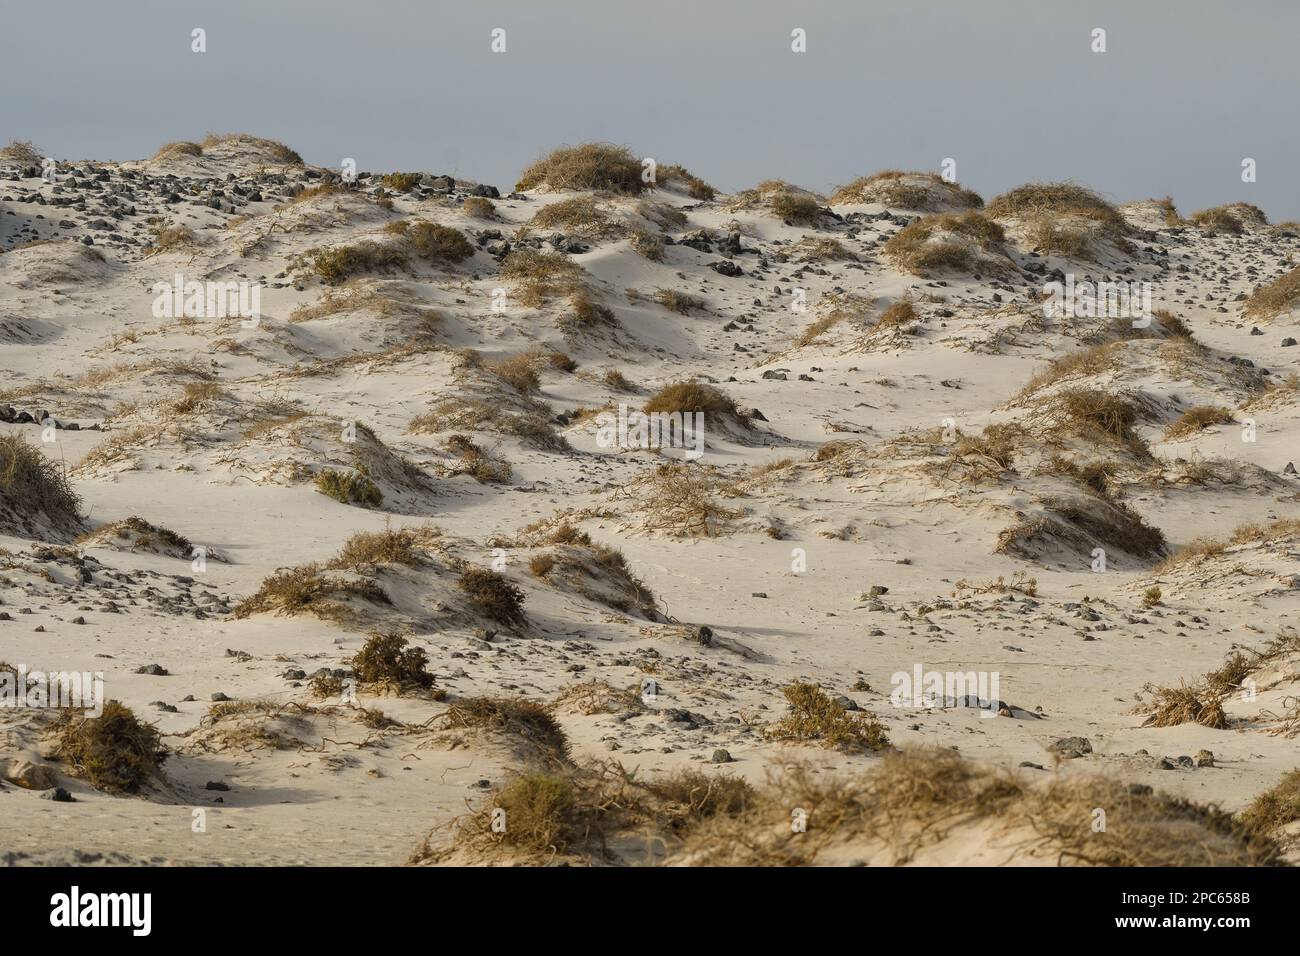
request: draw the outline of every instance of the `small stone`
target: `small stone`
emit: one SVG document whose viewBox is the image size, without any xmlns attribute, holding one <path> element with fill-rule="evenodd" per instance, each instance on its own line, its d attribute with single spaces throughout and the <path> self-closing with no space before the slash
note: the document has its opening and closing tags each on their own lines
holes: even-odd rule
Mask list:
<svg viewBox="0 0 1300 956">
<path fill-rule="evenodd" d="M 728 750 L 719 748 L 714 750 L 711 759 L 711 763 L 718 764 L 723 764 L 733 762 L 733 759 Z"/>
</svg>

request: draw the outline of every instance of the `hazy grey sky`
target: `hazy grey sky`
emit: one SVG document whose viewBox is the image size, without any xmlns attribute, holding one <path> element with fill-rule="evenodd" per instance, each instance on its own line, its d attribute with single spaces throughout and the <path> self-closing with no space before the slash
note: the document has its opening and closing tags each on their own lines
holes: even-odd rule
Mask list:
<svg viewBox="0 0 1300 956">
<path fill-rule="evenodd" d="M 1238 200 L 1254 202 L 1276 219 L 1300 219 L 1299 4 L 1294 0 L 790 0 L 349 0 L 61 0 L 0 0 L 0 137 L 30 139 L 59 158 L 129 159 L 148 155 L 165 141 L 240 130 L 281 139 L 321 166 L 355 156 L 361 169 L 450 172 L 509 188 L 525 163 L 552 146 L 599 138 L 619 142 L 661 162 L 679 162 L 728 192 L 773 177 L 821 190 L 882 168 L 936 168 L 945 157 L 956 158 L 959 180 L 987 197 L 1029 179 L 1076 179 L 1117 200 L 1172 194 L 1182 211 Z M 489 35 L 495 26 L 507 30 L 507 53 L 492 54 Z M 206 29 L 208 53 L 190 52 L 190 30 Z M 791 53 L 790 31 L 807 30 L 807 53 Z M 1108 53 L 1089 50 L 1094 27 L 1106 29 Z M 1242 158 L 1257 160 L 1258 182 L 1241 182 Z"/>
</svg>

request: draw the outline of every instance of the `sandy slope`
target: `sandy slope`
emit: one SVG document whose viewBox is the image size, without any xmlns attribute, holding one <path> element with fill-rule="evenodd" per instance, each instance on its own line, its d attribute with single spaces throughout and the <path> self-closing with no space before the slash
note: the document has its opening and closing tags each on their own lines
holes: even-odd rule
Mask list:
<svg viewBox="0 0 1300 956">
<path fill-rule="evenodd" d="M 493 311 L 500 264 L 490 251 L 562 194 L 539 191 L 495 200 L 499 222 L 473 220 L 460 209 L 467 182 L 396 194 L 390 210 L 372 200 L 377 183 L 280 207 L 304 171 L 241 152 L 148 163 L 70 165 L 53 186 L 0 162 L 0 244 L 57 239 L 0 255 L 0 402 L 80 424 L 41 449 L 70 468 L 89 530 L 136 514 L 216 553 L 197 574 L 185 558 L 86 541 L 93 580 L 78 584 L 72 561 L 37 561 L 35 538 L 9 526 L 0 581 L 0 659 L 53 669 L 104 670 L 109 694 L 156 723 L 175 752 L 148 796 L 107 796 L 46 757 L 41 714 L 0 714 L 0 756 L 50 764 L 78 802 L 59 804 L 13 784 L 0 786 L 0 846 L 38 863 L 84 852 L 185 863 L 395 864 L 523 761 L 504 741 L 420 731 L 374 734 L 342 708 L 276 721 L 294 743 L 281 749 L 211 742 L 210 696 L 322 705 L 290 671 L 342 666 L 375 625 L 410 632 L 451 700 L 475 694 L 551 699 L 572 682 L 597 678 L 621 689 L 654 674 L 662 694 L 644 714 L 558 714 L 577 758 L 613 757 L 648 774 L 689 766 L 762 780 L 768 768 L 793 759 L 868 771 L 876 758 L 768 742 L 760 728 L 784 712 L 780 686 L 810 679 L 878 714 L 896 745 L 937 744 L 1033 776 L 1054 773 L 1050 741 L 1086 735 L 1094 753 L 1062 764 L 1060 773 L 1098 770 L 1236 811 L 1296 765 L 1294 741 L 1266 719 L 1228 729 L 1143 727 L 1134 695 L 1148 681 L 1172 686 L 1216 668 L 1235 645 L 1257 646 L 1294 623 L 1300 603 L 1296 536 L 1153 576 L 1153 560 L 1114 549 L 1107 573 L 1092 573 L 1088 548 L 1058 543 L 1030 557 L 995 552 L 999 533 L 1061 489 L 1028 469 L 973 483 L 943 469 L 945 448 L 891 443 L 951 423 L 968 435 L 995 421 L 1034 422 L 1043 402 L 1015 397 L 1045 363 L 1081 347 L 1104 323 L 1040 324 L 1041 279 L 1022 272 L 918 278 L 890 266 L 879 245 L 915 212 L 871 203 L 838 206 L 814 228 L 664 188 L 647 197 L 687 213 L 661 263 L 642 258 L 623 236 L 566 239 L 618 326 L 565 335 L 565 299 Z M 1250 523 L 1296 516 L 1300 404 L 1294 389 L 1261 394 L 1300 370 L 1300 350 L 1279 347 L 1296 320 L 1245 321 L 1237 296 L 1287 271 L 1300 239 L 1265 228 L 1232 237 L 1169 229 L 1153 219 L 1131 254 L 1104 270 L 1154 282 L 1156 304 L 1173 309 L 1214 354 L 1203 369 L 1168 357 L 1151 341 L 1127 342 L 1113 371 L 1083 377 L 1093 387 L 1141 391 L 1153 411 L 1134 427 L 1169 474 L 1176 460 L 1222 459 L 1240 471 L 1227 481 L 1153 483 L 1126 472 L 1120 496 L 1176 547 Z M 499 408 L 526 400 L 457 356 L 466 347 L 500 359 L 540 345 L 576 360 L 572 373 L 544 367 L 539 396 L 553 415 L 644 399 L 661 385 L 698 375 L 767 420 L 710 432 L 705 463 L 733 482 L 753 466 L 792 459 L 725 502 L 739 513 L 707 538 L 647 526 L 653 495 L 642 480 L 665 458 L 599 447 L 592 419 L 554 424 L 572 448 L 561 452 L 483 427 L 472 436 L 514 465 L 508 485 L 448 475 L 447 430 L 413 434 L 408 424 L 442 399 L 479 393 Z M 329 559 L 355 531 L 436 524 L 455 558 L 489 567 L 498 538 L 569 508 L 595 541 L 616 545 L 673 621 L 712 626 L 720 640 L 709 648 L 682 640 L 683 627 L 618 611 L 531 575 L 528 547 L 504 549 L 505 573 L 526 592 L 527 631 L 482 641 L 445 575 L 379 571 L 397 606 L 344 626 L 305 616 L 232 616 L 229 609 L 276 569 Z M 472 259 L 372 277 L 382 294 L 443 316 L 431 340 L 421 339 L 414 312 L 352 312 L 292 322 L 294 308 L 320 303 L 327 289 L 292 263 L 309 248 L 373 238 L 404 215 L 457 227 L 477 242 Z M 385 485 L 385 504 L 371 510 L 320 495 L 304 475 L 349 461 L 337 430 L 358 420 L 428 480 Z M 1027 714 L 987 719 L 966 708 L 902 712 L 888 700 L 892 673 L 923 669 L 999 672 L 1001 697 Z M 154 318 L 151 286 L 180 272 L 188 278 L 262 282 L 262 323 Z M 1161 432 L 1181 408 L 1210 402 L 1256 419 L 1259 440 L 1243 443 L 1234 424 L 1171 442 Z M 362 698 L 397 721 L 422 726 L 448 706 L 421 696 Z M 839 294 L 859 297 L 865 310 L 802 348 L 794 340 Z M 837 238 L 858 260 L 797 262 L 796 244 L 810 234 Z M 197 246 L 150 254 L 150 216 L 194 230 Z M 909 334 L 871 327 L 885 307 L 910 292 L 921 320 Z M 1019 573 L 1037 579 L 1037 596 L 957 590 Z M 1286 709 L 1287 681 L 1254 702 L 1227 705 L 1237 718 Z M 661 287 L 701 297 L 705 309 L 682 316 L 647 298 Z M 184 414 L 172 408 L 186 385 L 209 380 L 224 393 Z M 984 862 L 988 847 L 967 839 L 925 862 Z M 738 277 L 712 271 L 728 233 L 739 233 Z M 1215 767 L 1160 769 L 1158 759 L 1212 750 Z M 605 198 L 616 220 L 645 226 L 633 199 Z M 109 461 L 82 460 L 119 435 L 131 437 Z M 862 443 L 836 459 L 814 460 L 830 440 Z M 1102 277 L 1102 266 L 1051 259 L 1051 266 Z M 1159 580 L 1163 605 L 1144 609 L 1141 592 Z M 618 369 L 637 391 L 617 392 L 602 376 Z M 790 288 L 806 289 L 808 313 L 792 314 Z M 270 419 L 292 424 L 249 439 L 249 428 Z M 0 424 L 40 444 L 38 424 Z M 1235 355 L 1271 374 L 1241 378 Z M 136 195 L 106 204 L 107 189 L 127 184 Z M 680 244 L 705 229 L 713 252 Z M 40 204 L 74 193 L 85 209 Z M 206 832 L 192 832 L 194 807 L 207 810 Z M 667 708 L 686 709 L 695 721 L 666 720 Z M 1017 264 L 1033 261 L 1024 245 L 1011 245 Z M 155 663 L 171 676 L 133 673 Z M 735 762 L 710 764 L 719 747 Z"/>
</svg>

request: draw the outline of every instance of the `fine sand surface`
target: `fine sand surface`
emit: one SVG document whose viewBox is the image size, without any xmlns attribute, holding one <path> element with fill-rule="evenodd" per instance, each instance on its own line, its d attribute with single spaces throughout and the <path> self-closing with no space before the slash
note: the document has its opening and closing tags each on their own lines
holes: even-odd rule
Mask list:
<svg viewBox="0 0 1300 956">
<path fill-rule="evenodd" d="M 58 715 L 48 709 L 0 710 L 0 851 L 12 862 L 148 862 L 191 865 L 608 862 L 1229 863 L 1297 860 L 1295 823 L 1238 831 L 1239 821 L 1126 802 L 1165 794 L 1238 814 L 1300 764 L 1300 475 L 1300 348 L 1293 348 L 1300 312 L 1246 301 L 1297 267 L 1298 231 L 1237 213 L 1218 229 L 1168 217 L 1155 201 L 1125 203 L 1113 220 L 1056 207 L 983 206 L 1000 236 L 937 232 L 920 244 L 949 246 L 912 267 L 884 243 L 918 218 L 969 209 L 977 199 L 920 175 L 821 197 L 778 184 L 710 198 L 683 175 L 662 174 L 657 188 L 491 190 L 432 174 L 346 184 L 263 141 L 235 138 L 134 163 L 61 163 L 52 183 L 19 156 L 0 161 L 0 404 L 39 420 L 0 425 L 59 466 L 80 499 L 80 515 L 52 514 L 32 489 L 6 484 L 0 527 L 0 660 L 30 670 L 103 672 L 106 694 L 158 729 L 169 756 L 139 788 L 112 793 L 58 748 Z M 602 444 L 598 411 L 638 410 L 666 385 L 710 384 L 731 402 L 706 410 L 704 455 Z M 1044 284 L 1062 277 L 1149 283 L 1158 321 L 1043 315 Z M 353 701 L 338 691 L 369 635 L 398 634 L 426 652 L 432 685 L 362 682 Z M 255 282 L 260 318 L 155 315 L 155 283 Z M 897 707 L 893 676 L 921 672 L 996 674 L 997 716 L 957 699 Z M 460 585 L 472 569 L 496 572 L 522 593 L 522 616 L 508 621 Z M 985 814 L 951 778 L 954 770 L 1014 780 L 1018 801 Z M 354 534 L 404 530 L 405 557 L 334 561 Z M 357 247 L 402 255 L 358 265 L 328 285 L 312 251 Z M 828 706 L 789 741 L 786 687 L 817 684 Z M 520 831 L 544 800 L 520 798 L 522 781 L 556 781 L 557 828 Z M 258 588 L 276 571 L 317 565 L 298 607 Z M 1190 720 L 1150 720 L 1152 690 L 1186 683 Z M 431 253 L 417 222 L 458 229 L 471 248 Z M 571 274 L 519 278 L 527 253 L 571 261 Z M 752 783 L 735 806 L 701 806 L 734 776 Z M 346 503 L 318 490 L 331 471 L 361 489 Z M 1174 427 L 1196 405 L 1224 410 L 1205 427 Z M 637 794 L 613 810 L 586 805 L 619 788 Z M 1207 680 L 1236 651 L 1247 652 L 1232 674 Z M 486 826 L 498 804 L 510 811 L 503 834 Z M 941 792 L 934 805 L 889 780 Z M 806 833 L 782 822 L 803 810 Z"/>
</svg>

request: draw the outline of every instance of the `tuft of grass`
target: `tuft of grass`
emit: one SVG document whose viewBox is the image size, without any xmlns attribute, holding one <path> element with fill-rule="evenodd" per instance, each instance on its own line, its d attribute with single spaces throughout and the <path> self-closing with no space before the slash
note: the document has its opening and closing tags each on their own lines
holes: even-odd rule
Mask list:
<svg viewBox="0 0 1300 956">
<path fill-rule="evenodd" d="M 456 434 L 449 437 L 447 441 L 447 449 L 458 456 L 458 463 L 450 469 L 449 474 L 469 474 L 481 483 L 505 483 L 509 481 L 512 471 L 510 463 L 496 457 L 464 435 Z"/>
<path fill-rule="evenodd" d="M 716 189 L 704 180 L 690 172 L 678 163 L 665 166 L 658 167 L 656 171 L 657 185 L 666 185 L 676 182 L 685 183 L 689 197 L 699 200 L 710 201 L 714 199 L 717 193 Z"/>
<path fill-rule="evenodd" d="M 825 212 L 815 197 L 810 194 L 786 190 L 777 192 L 770 197 L 769 205 L 774 214 L 789 223 L 811 225 L 816 224 Z"/>
<path fill-rule="evenodd" d="M 684 315 L 689 315 L 696 311 L 700 311 L 706 309 L 706 303 L 700 298 L 678 290 L 669 288 L 658 288 L 651 298 L 671 311 Z"/>
<path fill-rule="evenodd" d="M 592 239 L 607 236 L 621 231 L 591 196 L 582 195 L 554 202 L 541 208 L 528 223 L 527 230 L 541 229 L 560 230 Z"/>
<path fill-rule="evenodd" d="M 527 623 L 523 609 L 524 592 L 503 575 L 493 570 L 471 567 L 462 573 L 457 581 L 457 586 L 466 596 L 472 608 L 481 615 L 500 624 L 519 627 Z"/>
<path fill-rule="evenodd" d="M 1181 438 L 1197 433 L 1213 425 L 1230 424 L 1234 422 L 1233 413 L 1228 409 L 1220 406 L 1206 405 L 1198 405 L 1190 408 L 1176 420 L 1167 425 L 1164 431 L 1164 439 L 1169 440 Z"/>
<path fill-rule="evenodd" d="M 1162 600 L 1163 594 L 1162 590 L 1157 586 L 1151 586 L 1144 590 L 1142 601 L 1143 606 L 1148 608 L 1158 606 Z"/>
<path fill-rule="evenodd" d="M 1116 208 L 1092 190 L 1069 182 L 1048 183 L 1036 182 L 1018 187 L 997 197 L 988 204 L 986 212 L 989 217 L 997 219 L 1012 218 L 1030 220 L 1046 217 L 1052 219 L 1067 215 L 1078 215 L 1094 220 L 1116 236 L 1128 233 L 1128 225 Z"/>
<path fill-rule="evenodd" d="M 1244 233 L 1248 227 L 1265 226 L 1269 223 L 1264 212 L 1256 206 L 1246 203 L 1235 203 L 1227 205 L 1204 209 L 1193 213 L 1189 221 L 1194 227 L 1211 234 L 1224 234 L 1239 235 Z"/>
<path fill-rule="evenodd" d="M 499 380 L 526 395 L 536 392 L 542 386 L 537 366 L 537 356 L 533 353 L 527 352 L 491 363 L 488 367 Z"/>
<path fill-rule="evenodd" d="M 64 712 L 55 724 L 55 754 L 87 777 L 95 789 L 110 793 L 133 793 L 157 777 L 159 768 L 167 756 L 156 727 L 140 721 L 130 709 L 115 699 L 105 703 L 100 717 L 87 717 L 80 713 Z"/>
<path fill-rule="evenodd" d="M 345 472 L 326 468 L 317 474 L 314 482 L 318 491 L 344 504 L 357 504 L 368 507 L 376 507 L 382 503 L 383 495 L 378 487 L 369 477 L 358 472 Z"/>
<path fill-rule="evenodd" d="M 908 299 L 902 299 L 893 303 L 881 314 L 873 328 L 895 328 L 903 326 L 920 319 L 912 302 Z"/>
<path fill-rule="evenodd" d="M 1300 303 L 1300 267 L 1297 267 L 1273 282 L 1254 291 L 1246 300 L 1244 310 L 1246 315 L 1263 318 L 1272 318 L 1292 310 Z"/>
<path fill-rule="evenodd" d="M 984 214 L 971 210 L 964 212 L 928 216 L 911 223 L 889 238 L 884 247 L 885 254 L 900 267 L 915 274 L 924 275 L 939 269 L 968 269 L 975 263 L 973 245 L 989 252 L 995 250 L 1005 241 L 1005 233 L 1000 225 Z"/>
<path fill-rule="evenodd" d="M 399 172 L 392 172 L 381 177 L 380 183 L 386 189 L 399 193 L 411 191 L 422 180 L 422 174 L 414 172 L 405 173 Z"/>
<path fill-rule="evenodd" d="M 686 414 L 698 412 L 738 419 L 739 413 L 735 402 L 714 386 L 695 382 L 679 382 L 666 385 L 653 394 L 644 405 L 642 410 L 648 414 L 657 412 Z"/>
<path fill-rule="evenodd" d="M 171 406 L 171 410 L 176 414 L 183 415 L 192 413 L 199 410 L 206 405 L 228 395 L 216 382 L 204 381 L 188 383 L 184 386 L 182 394 Z"/>
<path fill-rule="evenodd" d="M 522 172 L 515 188 L 518 192 L 533 189 L 543 185 L 556 190 L 596 190 L 635 195 L 646 189 L 648 184 L 642 181 L 642 163 L 627 147 L 606 143 L 592 142 L 573 146 L 562 146 L 534 162 Z"/>
<path fill-rule="evenodd" d="M 1157 324 L 1168 333 L 1171 337 L 1188 340 L 1192 340 L 1194 336 L 1192 331 L 1180 317 L 1166 309 L 1153 309 L 1152 316 Z"/>
<path fill-rule="evenodd" d="M 528 248 L 515 248 L 504 260 L 501 267 L 501 275 L 514 284 L 524 305 L 531 307 L 541 306 L 550 298 L 562 295 L 578 295 L 584 271 L 581 266 L 562 253 L 541 251 Z"/>
<path fill-rule="evenodd" d="M 480 196 L 472 196 L 465 199 L 462 205 L 462 212 L 472 218 L 484 220 L 496 220 L 496 206 L 490 199 Z"/>
<path fill-rule="evenodd" d="M 905 209 L 931 211 L 947 206 L 978 208 L 984 205 L 982 198 L 977 194 L 932 172 L 907 172 L 896 170 L 887 170 L 865 177 L 861 177 L 836 191 L 830 198 L 830 205 L 874 202 Z"/>
<path fill-rule="evenodd" d="M 19 434 L 0 435 L 0 520 L 8 511 L 26 523 L 43 517 L 59 530 L 71 530 L 81 526 L 81 499 L 75 492 L 64 470 Z"/>
<path fill-rule="evenodd" d="M 1268 542 L 1300 533 L 1300 519 L 1281 519 L 1267 525 L 1247 524 L 1239 526 L 1227 540 L 1200 538 L 1195 540 L 1155 568 L 1156 573 L 1162 573 L 1182 564 L 1223 554 L 1229 547 L 1261 542 Z"/>
<path fill-rule="evenodd" d="M 873 714 L 863 711 L 849 711 L 814 684 L 795 683 L 782 688 L 790 709 L 789 714 L 766 729 L 765 733 L 770 739 L 803 742 L 814 742 L 824 747 L 849 752 L 873 752 L 887 749 L 890 744 L 884 728 Z"/>
<path fill-rule="evenodd" d="M 327 249 L 311 249 L 303 256 L 308 265 L 322 281 L 328 284 L 337 284 L 356 275 L 404 267 L 408 264 L 408 254 L 403 246 L 395 243 L 382 243 L 371 240 L 363 240 L 355 244 L 338 246 Z"/>
<path fill-rule="evenodd" d="M 1252 802 L 1239 816 L 1240 821 L 1252 831 L 1267 834 L 1273 834 L 1300 819 L 1300 769 L 1295 769 L 1284 775 L 1278 784 L 1256 796 Z"/>
<path fill-rule="evenodd" d="M 185 156 L 200 156 L 204 153 L 201 144 L 189 141 L 174 141 L 165 144 L 158 149 L 152 158 L 153 161 L 160 161 Z"/>
<path fill-rule="evenodd" d="M 629 241 L 632 249 L 640 256 L 650 261 L 657 262 L 663 261 L 666 247 L 663 238 L 659 235 L 644 229 L 634 229 L 631 234 Z"/>
<path fill-rule="evenodd" d="M 206 136 L 201 145 L 204 150 L 211 150 L 213 147 L 229 143 L 244 144 L 268 151 L 274 160 L 285 165 L 303 165 L 303 159 L 297 152 L 277 141 L 242 133 L 222 134 L 211 133 Z"/>
</svg>

